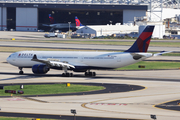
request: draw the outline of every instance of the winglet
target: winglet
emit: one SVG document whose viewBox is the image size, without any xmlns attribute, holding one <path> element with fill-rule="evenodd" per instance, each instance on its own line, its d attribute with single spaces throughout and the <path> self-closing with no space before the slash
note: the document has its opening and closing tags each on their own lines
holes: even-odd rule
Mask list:
<svg viewBox="0 0 180 120">
<path fill-rule="evenodd" d="M 146 28 L 144 30 L 140 35 L 132 46 L 127 50 L 124 52 L 147 52 L 150 42 L 153 32 L 155 26 L 151 25 L 153 26 L 146 26 Z"/>
</svg>

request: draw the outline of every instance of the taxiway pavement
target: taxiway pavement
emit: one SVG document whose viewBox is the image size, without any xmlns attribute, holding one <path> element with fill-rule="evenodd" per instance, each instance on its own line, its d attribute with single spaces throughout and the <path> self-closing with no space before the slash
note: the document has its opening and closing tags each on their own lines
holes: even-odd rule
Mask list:
<svg viewBox="0 0 180 120">
<path fill-rule="evenodd" d="M 84 95 L 55 96 L 47 97 L 49 96 L 41 97 L 30 97 L 32 100 L 21 97 L 0 98 L 0 102 L 1 112 L 28 113 L 36 114 L 55 115 L 73 115 L 70 113 L 70 109 L 77 109 L 77 116 L 101 117 L 108 118 L 115 118 L 138 119 L 142 119 L 151 120 L 150 115 L 155 114 L 158 120 L 179 120 L 180 116 L 179 111 L 168 110 L 166 109 L 160 109 L 153 106 L 166 102 L 171 101 L 179 99 L 180 93 L 180 77 L 179 70 L 171 70 L 133 71 L 96 71 L 98 77 L 84 77 L 82 73 L 74 73 L 75 77 L 66 78 L 61 76 L 62 71 L 54 70 L 50 70 L 47 75 L 42 75 L 40 76 L 32 74 L 31 69 L 24 69 L 25 75 L 18 75 L 19 69 L 6 63 L 6 59 L 9 53 L 0 53 L 0 84 L 31 83 L 59 83 L 63 82 L 88 83 L 97 83 L 122 84 L 137 85 L 144 86 L 146 89 L 129 92 L 107 93 L 102 94 Z"/>
</svg>

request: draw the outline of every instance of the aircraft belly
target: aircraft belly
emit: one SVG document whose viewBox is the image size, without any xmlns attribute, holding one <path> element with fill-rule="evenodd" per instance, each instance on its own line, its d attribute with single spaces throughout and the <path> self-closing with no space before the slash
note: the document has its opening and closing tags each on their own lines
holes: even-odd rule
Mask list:
<svg viewBox="0 0 180 120">
<path fill-rule="evenodd" d="M 88 66 L 100 67 L 104 68 L 102 67 L 107 68 L 115 68 L 116 65 L 117 67 L 117 63 L 115 59 L 111 60 L 102 59 L 104 60 L 98 59 L 100 60 L 84 60 L 84 62 L 83 63 Z"/>
</svg>

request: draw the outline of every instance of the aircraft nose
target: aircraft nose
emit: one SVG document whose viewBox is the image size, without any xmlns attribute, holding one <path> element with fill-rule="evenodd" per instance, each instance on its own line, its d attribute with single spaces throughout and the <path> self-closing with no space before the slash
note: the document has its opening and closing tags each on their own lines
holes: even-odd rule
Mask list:
<svg viewBox="0 0 180 120">
<path fill-rule="evenodd" d="M 13 54 L 11 54 L 6 60 L 8 63 L 12 64 L 13 60 Z"/>
<path fill-rule="evenodd" d="M 10 57 L 9 56 L 6 60 L 9 64 L 11 60 L 10 61 Z"/>
</svg>

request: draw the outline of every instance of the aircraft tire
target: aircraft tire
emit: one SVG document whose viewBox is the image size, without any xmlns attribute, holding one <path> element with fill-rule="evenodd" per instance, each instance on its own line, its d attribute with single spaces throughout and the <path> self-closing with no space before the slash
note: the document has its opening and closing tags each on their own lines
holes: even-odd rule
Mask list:
<svg viewBox="0 0 180 120">
<path fill-rule="evenodd" d="M 73 77 L 73 73 L 70 73 L 70 77 Z"/>
<path fill-rule="evenodd" d="M 70 73 L 66 73 L 66 77 L 70 77 Z"/>
<path fill-rule="evenodd" d="M 62 73 L 62 77 L 65 77 L 65 73 Z"/>
<path fill-rule="evenodd" d="M 89 76 L 93 76 L 93 72 L 89 72 Z"/>
<path fill-rule="evenodd" d="M 24 74 L 24 72 L 23 71 L 19 71 L 19 74 Z"/>
<path fill-rule="evenodd" d="M 96 72 L 94 72 L 93 71 L 92 76 L 96 76 Z"/>
</svg>

